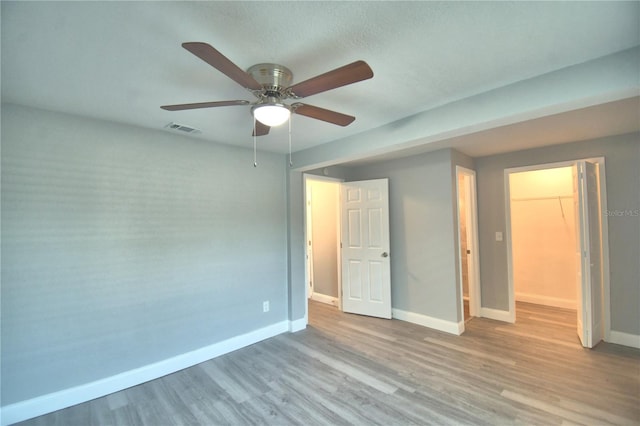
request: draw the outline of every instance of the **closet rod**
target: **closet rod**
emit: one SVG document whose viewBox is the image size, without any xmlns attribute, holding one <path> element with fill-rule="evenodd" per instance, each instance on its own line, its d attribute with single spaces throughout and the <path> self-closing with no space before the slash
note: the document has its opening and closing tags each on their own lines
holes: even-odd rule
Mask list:
<svg viewBox="0 0 640 426">
<path fill-rule="evenodd" d="M 566 195 L 562 196 L 558 196 L 540 197 L 518 198 L 511 198 L 511 201 L 525 201 L 544 200 L 556 200 L 560 198 L 567 199 L 572 199 L 575 197 L 572 195 Z"/>
</svg>

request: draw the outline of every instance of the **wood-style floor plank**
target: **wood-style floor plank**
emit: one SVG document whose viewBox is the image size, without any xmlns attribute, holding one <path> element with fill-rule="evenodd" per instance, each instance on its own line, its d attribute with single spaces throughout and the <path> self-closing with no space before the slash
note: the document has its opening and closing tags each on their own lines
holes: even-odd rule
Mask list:
<svg viewBox="0 0 640 426">
<path fill-rule="evenodd" d="M 511 424 L 590 425 L 640 425 L 640 350 L 602 343 L 592 350 L 581 348 L 576 335 L 576 311 L 517 303 L 517 324 L 508 324 L 476 317 L 465 323 L 466 332 L 461 336 L 454 336 L 398 320 L 386 320 L 342 313 L 333 306 L 311 302 L 308 329 L 294 334 L 283 334 L 159 379 L 101 398 L 20 423 L 25 426 L 56 425 L 331 425 L 507 425 Z"/>
</svg>

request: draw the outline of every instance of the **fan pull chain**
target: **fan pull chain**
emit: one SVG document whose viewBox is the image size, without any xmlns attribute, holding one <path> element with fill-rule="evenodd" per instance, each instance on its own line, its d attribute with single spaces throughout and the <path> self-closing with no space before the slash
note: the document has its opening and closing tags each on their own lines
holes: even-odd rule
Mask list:
<svg viewBox="0 0 640 426">
<path fill-rule="evenodd" d="M 289 117 L 288 124 L 289 130 L 288 134 L 289 150 L 289 166 L 292 167 L 293 165 L 292 159 L 292 155 L 291 130 L 291 123 L 292 119 L 293 118 Z"/>
<path fill-rule="evenodd" d="M 256 145 L 257 147 L 256 138 L 257 138 L 256 133 L 256 119 L 254 116 L 253 123 L 253 140 L 254 160 L 254 168 L 256 168 L 258 164 L 257 163 L 257 150 Z"/>
</svg>

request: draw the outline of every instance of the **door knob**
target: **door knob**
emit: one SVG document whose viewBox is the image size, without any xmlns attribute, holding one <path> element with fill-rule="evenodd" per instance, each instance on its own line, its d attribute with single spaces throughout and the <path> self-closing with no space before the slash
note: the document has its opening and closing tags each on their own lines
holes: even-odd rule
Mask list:
<svg viewBox="0 0 640 426">
<path fill-rule="evenodd" d="M 389 256 L 390 255 L 386 252 L 383 252 L 381 256 L 385 258 Z"/>
</svg>

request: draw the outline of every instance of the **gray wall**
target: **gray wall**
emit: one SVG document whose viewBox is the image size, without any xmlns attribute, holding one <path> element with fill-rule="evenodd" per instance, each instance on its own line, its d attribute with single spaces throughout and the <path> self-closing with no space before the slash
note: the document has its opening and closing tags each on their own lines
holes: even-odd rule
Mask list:
<svg viewBox="0 0 640 426">
<path fill-rule="evenodd" d="M 459 321 L 456 297 L 458 291 L 457 270 L 457 254 L 455 250 L 455 218 L 452 214 L 455 197 L 455 183 L 452 179 L 452 150 L 447 149 L 426 154 L 353 168 L 350 172 L 350 180 L 362 180 L 389 177 L 391 256 L 392 307 L 448 321 Z"/>
<path fill-rule="evenodd" d="M 289 320 L 294 321 L 303 319 L 307 311 L 305 268 L 304 199 L 304 189 L 303 174 L 299 171 L 293 170 L 289 170 L 287 174 L 287 190 L 288 226 L 287 230 L 288 242 L 287 252 L 288 266 Z"/>
<path fill-rule="evenodd" d="M 609 211 L 636 212 L 640 209 L 640 134 L 630 134 L 589 141 L 566 144 L 475 159 L 477 175 L 480 252 L 480 264 L 483 307 L 508 311 L 508 286 L 506 242 L 495 242 L 495 231 L 506 231 L 504 180 L 504 169 L 508 168 L 605 156 L 607 202 Z M 609 233 L 610 263 L 611 329 L 640 336 L 640 219 L 637 215 L 607 216 Z"/>
<path fill-rule="evenodd" d="M 259 168 L 253 168 L 251 152 L 170 134 L 15 106 L 2 105 L 2 314 L 2 406 L 107 377 L 210 345 L 287 319 L 286 167 L 284 157 L 262 153 Z M 262 300 L 270 300 L 271 312 L 262 313 Z"/>
</svg>

